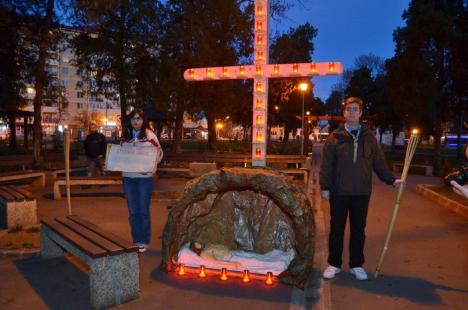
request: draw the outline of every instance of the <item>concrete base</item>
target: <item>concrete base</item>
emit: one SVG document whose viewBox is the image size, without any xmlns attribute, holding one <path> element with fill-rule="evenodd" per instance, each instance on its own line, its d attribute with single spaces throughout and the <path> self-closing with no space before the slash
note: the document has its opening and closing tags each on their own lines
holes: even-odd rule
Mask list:
<svg viewBox="0 0 468 310">
<path fill-rule="evenodd" d="M 24 201 L 6 202 L 2 205 L 0 203 L 0 208 L 3 209 L 0 213 L 6 217 L 6 227 L 9 229 L 19 226 L 24 227 L 35 225 L 37 224 L 37 211 L 36 200 L 34 199 L 32 200 Z"/>
<path fill-rule="evenodd" d="M 89 266 L 90 269 L 89 276 L 91 304 L 93 308 L 99 309 L 117 305 L 129 300 L 139 297 L 139 267 L 138 256 L 136 252 L 124 253 L 118 255 L 95 258 L 90 257 L 70 243 L 58 234 L 42 224 L 41 229 L 41 258 L 46 259 L 64 256 L 65 251 L 74 256 Z"/>
<path fill-rule="evenodd" d="M 214 170 L 216 170 L 216 163 L 215 163 L 194 162 L 189 163 L 190 176 L 193 177 L 198 177 L 210 172 Z"/>
</svg>

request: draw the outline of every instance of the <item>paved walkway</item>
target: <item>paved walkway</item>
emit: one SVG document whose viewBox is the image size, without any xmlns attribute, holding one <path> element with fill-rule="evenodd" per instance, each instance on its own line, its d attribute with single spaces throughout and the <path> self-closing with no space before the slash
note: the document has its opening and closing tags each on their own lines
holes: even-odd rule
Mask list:
<svg viewBox="0 0 468 310">
<path fill-rule="evenodd" d="M 188 277 L 182 280 L 173 274 L 164 274 L 159 271 L 161 240 L 160 236 L 168 212 L 167 205 L 175 202 L 172 198 L 182 191 L 187 179 L 159 179 L 155 185 L 155 194 L 152 201 L 153 237 L 149 251 L 141 256 L 140 298 L 124 304 L 121 308 L 134 309 L 302 309 L 466 309 L 468 295 L 468 222 L 415 193 L 415 184 L 439 182 L 436 178 L 422 177 L 410 175 L 391 242 L 381 272 L 381 277 L 364 282 L 357 282 L 346 270 L 334 281 L 321 281 L 319 268 L 324 268 L 326 255 L 326 233 L 322 223 L 328 220 L 328 202 L 315 199 L 317 230 L 316 263 L 317 268 L 305 292 L 280 284 L 270 288 L 260 285 L 242 285 L 234 281 L 222 282 L 215 279 L 200 280 Z M 43 261 L 38 257 L 33 256 L 28 258 L 8 257 L 0 258 L 0 309 L 89 309 L 88 279 L 83 273 L 63 259 Z M 74 212 L 127 239 L 130 235 L 125 201 L 122 197 L 120 188 L 109 186 L 76 191 L 72 200 Z M 397 191 L 376 180 L 369 213 L 366 246 L 367 270 L 372 273 L 382 246 Z M 46 194 L 41 191 L 35 193 L 38 197 L 38 214 L 41 219 L 67 215 L 66 199 L 55 201 L 51 199 L 52 188 L 46 188 Z M 317 193 L 316 175 L 310 181 L 309 194 Z M 102 192 L 99 196 L 91 193 Z"/>
<path fill-rule="evenodd" d="M 351 309 L 461 309 L 468 309 L 468 221 L 450 212 L 416 193 L 416 184 L 436 184 L 441 182 L 439 178 L 409 175 L 407 179 L 407 185 L 401 201 L 399 212 L 387 253 L 378 278 L 373 278 L 378 258 L 382 249 L 396 198 L 397 190 L 381 182 L 374 176 L 374 188 L 370 204 L 366 232 L 365 267 L 371 277 L 369 281 L 361 282 L 355 280 L 348 267 L 348 245 L 349 235 L 346 234 L 343 261 L 344 271 L 335 280 L 327 281 L 324 290 L 330 291 L 332 310 Z M 328 227 L 329 217 L 329 206 L 327 201 L 322 200 L 320 206 L 325 215 Z"/>
<path fill-rule="evenodd" d="M 168 214 L 167 205 L 175 202 L 174 197 L 180 195 L 188 179 L 169 179 L 165 178 L 155 181 L 155 194 L 152 200 L 152 239 L 149 251 L 140 256 L 140 297 L 119 307 L 131 309 L 260 309 L 324 309 L 324 305 L 319 297 L 322 292 L 319 289 L 321 285 L 320 271 L 316 270 L 305 292 L 279 283 L 272 287 L 265 286 L 260 282 L 244 285 L 235 280 L 224 282 L 215 278 L 200 280 L 192 275 L 182 279 L 174 274 L 166 274 L 159 271 L 161 242 L 160 236 Z M 58 259 L 43 261 L 37 255 L 24 258 L 12 257 L 0 258 L 0 309 L 86 309 L 90 308 L 87 276 L 64 259 Z M 73 213 L 81 216 L 126 239 L 130 239 L 127 210 L 120 186 L 85 188 L 73 187 L 72 204 Z M 38 198 L 38 218 L 50 218 L 67 215 L 66 199 L 56 201 L 52 200 L 52 189 L 48 188 L 44 191 L 33 192 Z M 315 262 L 318 266 L 324 263 Z"/>
</svg>

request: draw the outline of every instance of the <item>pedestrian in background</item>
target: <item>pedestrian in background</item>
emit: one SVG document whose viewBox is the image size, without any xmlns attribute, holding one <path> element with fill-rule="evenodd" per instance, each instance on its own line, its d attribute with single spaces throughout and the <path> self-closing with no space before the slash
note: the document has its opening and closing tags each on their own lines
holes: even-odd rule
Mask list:
<svg viewBox="0 0 468 310">
<path fill-rule="evenodd" d="M 85 153 L 87 157 L 88 161 L 88 176 L 97 176 L 96 170 L 99 172 L 100 176 L 104 176 L 105 174 L 103 167 L 103 161 L 105 157 L 106 151 L 106 140 L 103 134 L 98 132 L 96 124 L 92 123 L 89 128 L 89 133 L 86 138 L 84 142 Z"/>
</svg>

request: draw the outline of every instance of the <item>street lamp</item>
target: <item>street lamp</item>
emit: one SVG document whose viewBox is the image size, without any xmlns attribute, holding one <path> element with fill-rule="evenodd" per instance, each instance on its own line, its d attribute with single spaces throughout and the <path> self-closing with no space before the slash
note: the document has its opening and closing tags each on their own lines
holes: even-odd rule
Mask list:
<svg viewBox="0 0 468 310">
<path fill-rule="evenodd" d="M 308 88 L 308 84 L 306 83 L 300 83 L 298 86 L 299 89 L 302 93 L 302 112 L 301 117 L 302 121 L 301 134 L 302 139 L 301 140 L 301 155 L 305 154 L 304 153 L 304 95 Z"/>
</svg>

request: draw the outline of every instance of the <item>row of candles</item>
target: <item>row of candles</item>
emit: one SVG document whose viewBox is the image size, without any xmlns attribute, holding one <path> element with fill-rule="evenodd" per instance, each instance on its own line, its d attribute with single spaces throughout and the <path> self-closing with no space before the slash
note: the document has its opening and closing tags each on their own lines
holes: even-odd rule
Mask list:
<svg viewBox="0 0 468 310">
<path fill-rule="evenodd" d="M 250 283 L 254 279 L 259 279 L 259 274 L 251 274 L 249 270 L 245 270 L 241 273 L 235 272 L 230 271 L 230 275 L 238 277 L 240 276 L 243 283 Z M 192 274 L 194 267 L 187 267 L 183 264 L 179 264 L 177 268 L 177 274 L 180 276 L 184 276 L 189 270 Z M 260 276 L 262 277 L 266 285 L 273 285 L 274 282 L 272 272 L 267 272 L 264 276 Z M 204 265 L 200 265 L 197 271 L 199 278 L 207 278 L 208 271 Z M 226 268 L 222 268 L 219 273 L 219 279 L 223 281 L 228 281 L 228 272 Z M 211 269 L 210 271 L 211 273 L 216 272 Z"/>
<path fill-rule="evenodd" d="M 210 79 L 215 78 L 215 68 L 205 68 L 205 78 Z M 300 73 L 301 65 L 299 64 L 290 64 L 292 72 L 289 74 L 293 76 Z M 317 69 L 317 63 L 312 63 L 306 65 L 309 66 L 309 70 L 312 75 L 319 73 Z M 255 74 L 258 76 L 262 76 L 264 73 L 264 66 L 260 65 L 255 65 Z M 328 74 L 333 74 L 337 73 L 334 62 L 330 62 L 328 65 Z M 229 68 L 223 66 L 221 70 L 222 77 L 226 78 L 230 76 Z M 246 67 L 242 65 L 238 67 L 238 76 L 246 76 Z M 196 69 L 189 69 L 188 74 L 189 79 L 196 79 Z M 273 75 L 279 75 L 281 67 L 277 64 L 273 66 Z M 264 56 L 261 53 L 256 59 L 260 59 Z M 280 65 L 285 67 L 287 65 Z"/>
</svg>

